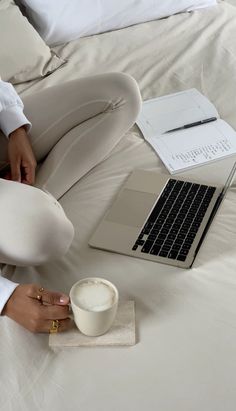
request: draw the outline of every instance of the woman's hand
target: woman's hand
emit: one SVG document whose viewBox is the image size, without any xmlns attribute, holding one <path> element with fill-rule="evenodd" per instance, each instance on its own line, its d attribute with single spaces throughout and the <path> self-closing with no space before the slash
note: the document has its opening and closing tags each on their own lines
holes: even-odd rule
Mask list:
<svg viewBox="0 0 236 411">
<path fill-rule="evenodd" d="M 35 181 L 35 171 L 37 163 L 29 140 L 26 132 L 24 127 L 20 127 L 11 133 L 9 137 L 8 150 L 8 156 L 10 164 L 11 171 L 11 175 L 6 176 L 6 178 L 26 184 L 33 185 Z"/>
<path fill-rule="evenodd" d="M 2 314 L 9 317 L 27 329 L 32 332 L 40 332 L 49 333 L 52 324 L 52 320 L 60 320 L 58 330 L 59 332 L 64 331 L 72 327 L 73 322 L 69 317 L 69 298 L 68 296 L 58 292 L 53 292 L 46 290 L 39 292 L 40 286 L 41 285 L 33 284 L 18 285 L 4 307 Z M 41 295 L 42 299 L 40 301 L 37 299 L 37 295 Z"/>
</svg>

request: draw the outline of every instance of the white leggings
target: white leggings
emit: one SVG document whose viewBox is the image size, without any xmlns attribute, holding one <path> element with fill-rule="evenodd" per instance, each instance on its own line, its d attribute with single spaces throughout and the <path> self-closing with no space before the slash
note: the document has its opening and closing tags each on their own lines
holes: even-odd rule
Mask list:
<svg viewBox="0 0 236 411">
<path fill-rule="evenodd" d="M 122 73 L 109 73 L 71 81 L 45 89 L 23 99 L 26 115 L 32 123 L 30 138 L 37 161 L 43 163 L 36 174 L 36 188 L 22 184 L 0 179 L 0 195 L 6 201 L 0 201 L 0 262 L 16 265 L 36 265 L 65 254 L 73 238 L 73 228 L 57 201 L 63 195 L 80 179 L 90 170 L 105 158 L 126 132 L 135 122 L 141 106 L 141 97 L 136 81 L 131 77 Z M 0 162 L 6 161 L 7 153 L 7 140 L 0 132 Z M 47 195 L 41 190 L 49 191 L 53 196 Z M 39 201 L 39 192 L 41 197 Z"/>
</svg>

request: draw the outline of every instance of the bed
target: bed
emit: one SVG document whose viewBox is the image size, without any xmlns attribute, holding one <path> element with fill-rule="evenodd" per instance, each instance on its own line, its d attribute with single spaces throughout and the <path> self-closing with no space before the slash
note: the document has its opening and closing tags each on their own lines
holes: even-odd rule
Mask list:
<svg viewBox="0 0 236 411">
<path fill-rule="evenodd" d="M 60 260 L 38 267 L 21 268 L 5 267 L 4 275 L 11 280 L 22 283 L 37 282 L 48 288 L 68 292 L 75 281 L 88 276 L 101 276 L 113 282 L 118 287 L 122 300 L 134 300 L 136 305 L 136 344 L 129 348 L 65 348 L 56 352 L 48 347 L 48 335 L 32 334 L 7 318 L 1 318 L 0 339 L 0 411 L 72 410 L 91 411 L 149 410 L 172 411 L 235 411 L 236 358 L 236 193 L 233 185 L 219 211 L 192 268 L 185 270 L 90 248 L 87 241 L 130 172 L 136 167 L 164 172 L 164 166 L 135 125 L 124 137 L 108 158 L 92 170 L 63 196 L 61 203 L 77 232 L 68 254 Z M 218 6 L 210 9 L 175 15 L 166 19 L 148 22 L 119 30 L 82 38 L 53 48 L 67 62 L 52 74 L 42 79 L 18 84 L 16 88 L 22 97 L 43 88 L 76 78 L 111 71 L 122 71 L 130 74 L 137 80 L 144 100 L 194 87 L 207 96 L 216 106 L 222 118 L 236 129 L 236 103 L 235 94 L 236 66 L 236 1 L 221 1 Z M 229 160 L 199 171 L 202 175 L 211 172 L 214 178 L 233 163 Z"/>
</svg>

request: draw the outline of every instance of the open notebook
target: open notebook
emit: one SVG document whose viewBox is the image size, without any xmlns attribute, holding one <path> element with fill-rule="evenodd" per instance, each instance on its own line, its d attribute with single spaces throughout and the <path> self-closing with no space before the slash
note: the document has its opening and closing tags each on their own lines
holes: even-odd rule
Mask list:
<svg viewBox="0 0 236 411">
<path fill-rule="evenodd" d="M 171 174 L 180 172 L 236 153 L 236 133 L 231 126 L 223 120 L 219 118 L 219 114 L 212 103 L 196 89 L 190 89 L 185 91 L 145 101 L 143 104 L 142 110 L 137 120 L 137 124 L 142 132 L 145 139 L 149 142 L 163 162 Z M 167 131 L 206 119 L 216 117 L 216 121 L 185 129 L 167 133 Z"/>
</svg>

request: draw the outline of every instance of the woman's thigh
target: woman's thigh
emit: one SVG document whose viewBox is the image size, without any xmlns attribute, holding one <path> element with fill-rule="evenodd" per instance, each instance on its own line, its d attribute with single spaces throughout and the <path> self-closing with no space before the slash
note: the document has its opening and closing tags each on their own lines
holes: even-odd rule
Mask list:
<svg viewBox="0 0 236 411">
<path fill-rule="evenodd" d="M 140 96 L 136 82 L 131 77 L 121 73 L 108 73 L 74 80 L 45 89 L 32 95 L 28 96 L 23 99 L 26 115 L 32 123 L 32 129 L 30 135 L 32 146 L 37 160 L 42 160 L 64 135 L 75 127 L 101 114 L 114 110 L 115 107 L 122 110 L 122 106 L 127 105 L 127 100 L 132 99 L 133 110 L 137 113 L 137 105 L 140 105 Z M 133 118 L 131 105 L 129 115 Z M 136 104 L 133 103 L 136 99 Z M 134 100 L 134 93 L 136 95 Z"/>
<path fill-rule="evenodd" d="M 110 73 L 66 83 L 55 90 L 57 101 L 61 101 L 60 96 L 64 98 L 62 103 L 63 108 L 59 105 L 59 114 L 55 114 L 57 105 L 53 108 L 51 122 L 47 118 L 43 128 L 40 123 L 35 134 L 32 128 L 32 140 L 33 148 L 37 158 L 47 155 L 36 177 L 36 185 L 50 192 L 58 199 L 89 171 L 107 156 L 129 128 L 133 125 L 139 112 L 141 104 L 140 93 L 136 82 L 132 77 L 119 73 Z M 36 119 L 32 118 L 33 125 Z M 46 97 L 41 95 L 41 99 Z"/>
<path fill-rule="evenodd" d="M 49 191 L 58 199 L 87 172 L 106 157 L 126 132 L 134 123 L 141 107 L 141 97 L 137 84 L 133 78 L 123 73 L 109 73 L 78 79 L 45 89 L 23 98 L 26 115 L 32 123 L 30 138 L 36 159 L 41 162 L 41 166 L 37 169 L 36 182 L 37 186 Z M 7 138 L 0 134 L 0 167 L 5 164 L 7 153 Z"/>
</svg>

